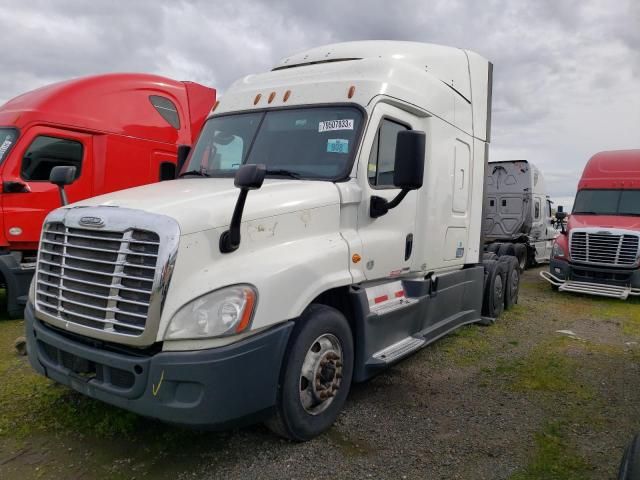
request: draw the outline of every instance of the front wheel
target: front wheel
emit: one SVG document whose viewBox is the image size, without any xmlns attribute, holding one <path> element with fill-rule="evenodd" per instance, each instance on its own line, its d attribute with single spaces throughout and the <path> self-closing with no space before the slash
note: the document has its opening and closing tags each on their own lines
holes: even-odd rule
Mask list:
<svg viewBox="0 0 640 480">
<path fill-rule="evenodd" d="M 334 422 L 345 403 L 350 387 L 352 377 L 354 356 L 352 333 L 345 317 L 336 309 L 323 305 L 313 304 L 306 310 L 298 321 L 290 340 L 284 360 L 280 383 L 275 415 L 267 422 L 267 426 L 276 433 L 294 441 L 305 441 L 313 438 L 328 429 Z"/>
</svg>

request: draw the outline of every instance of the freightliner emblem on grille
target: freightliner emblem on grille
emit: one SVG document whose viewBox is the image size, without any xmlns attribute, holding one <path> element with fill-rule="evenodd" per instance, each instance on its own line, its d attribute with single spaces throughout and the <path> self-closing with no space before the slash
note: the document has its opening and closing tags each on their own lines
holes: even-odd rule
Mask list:
<svg viewBox="0 0 640 480">
<path fill-rule="evenodd" d="M 104 226 L 104 222 L 102 218 L 98 217 L 90 216 L 85 216 L 80 218 L 80 222 L 79 220 L 80 225 L 91 227 L 100 228 Z"/>
</svg>

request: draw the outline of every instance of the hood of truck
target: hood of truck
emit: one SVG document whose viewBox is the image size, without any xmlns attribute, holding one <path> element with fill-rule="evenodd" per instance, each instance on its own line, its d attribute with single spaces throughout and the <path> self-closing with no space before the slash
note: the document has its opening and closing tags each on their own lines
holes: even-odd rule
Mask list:
<svg viewBox="0 0 640 480">
<path fill-rule="evenodd" d="M 178 222 L 182 234 L 188 234 L 229 225 L 240 190 L 234 186 L 234 178 L 191 178 L 163 182 L 125 190 L 95 197 L 72 204 L 68 208 L 98 206 L 122 207 L 147 211 L 172 217 Z M 285 179 L 266 179 L 260 189 L 249 192 L 244 209 L 243 222 L 281 215 L 298 211 L 302 212 L 329 205 L 339 204 L 340 198 L 338 190 L 332 182 Z"/>
<path fill-rule="evenodd" d="M 604 215 L 577 215 L 573 214 L 569 217 L 568 224 L 568 229 L 570 230 L 574 228 L 600 228 L 605 229 L 609 228 L 622 229 L 640 232 L 640 217 L 636 216 Z"/>
</svg>

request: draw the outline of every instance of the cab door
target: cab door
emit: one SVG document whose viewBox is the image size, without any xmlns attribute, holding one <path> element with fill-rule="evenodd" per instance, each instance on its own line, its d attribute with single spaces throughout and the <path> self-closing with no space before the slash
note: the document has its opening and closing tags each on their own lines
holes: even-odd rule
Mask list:
<svg viewBox="0 0 640 480">
<path fill-rule="evenodd" d="M 373 112 L 365 138 L 358 168 L 358 177 L 363 190 L 363 194 L 358 216 L 358 230 L 362 245 L 363 254 L 362 258 L 364 274 L 368 280 L 397 276 L 409 271 L 413 253 L 413 236 L 415 235 L 416 205 L 417 191 L 410 191 L 399 205 L 381 217 L 372 218 L 369 213 L 371 197 L 378 196 L 390 201 L 401 191 L 392 184 L 395 167 L 395 151 L 397 135 L 399 131 L 416 129 L 416 117 L 402 110 L 387 104 L 379 104 Z"/>
<path fill-rule="evenodd" d="M 48 127 L 38 126 L 27 130 L 20 140 L 3 169 L 3 182 L 2 205 L 4 213 L 4 232 L 8 241 L 14 244 L 38 242 L 44 217 L 52 210 L 61 206 L 58 189 L 48 181 L 51 168 L 58 166 L 76 166 L 76 181 L 65 189 L 70 203 L 92 196 L 92 135 Z M 30 245 L 23 245 L 25 249 Z"/>
</svg>

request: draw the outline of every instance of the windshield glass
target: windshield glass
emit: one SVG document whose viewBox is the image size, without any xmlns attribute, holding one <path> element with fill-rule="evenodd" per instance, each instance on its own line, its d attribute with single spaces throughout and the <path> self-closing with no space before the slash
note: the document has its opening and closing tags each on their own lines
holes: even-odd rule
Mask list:
<svg viewBox="0 0 640 480">
<path fill-rule="evenodd" d="M 357 107 L 333 106 L 289 109 L 225 115 L 208 120 L 188 161 L 183 170 L 183 176 L 190 173 L 211 176 L 233 176 L 241 164 L 265 164 L 269 174 L 323 180 L 340 180 L 348 176 L 357 146 L 363 114 Z"/>
<path fill-rule="evenodd" d="M 640 215 L 640 190 L 582 190 L 577 193 L 575 203 L 573 210 L 573 214 L 621 215 Z"/>
<path fill-rule="evenodd" d="M 10 128 L 0 128 L 0 165 L 7 156 L 10 150 L 17 138 L 18 134 L 16 129 Z"/>
</svg>

